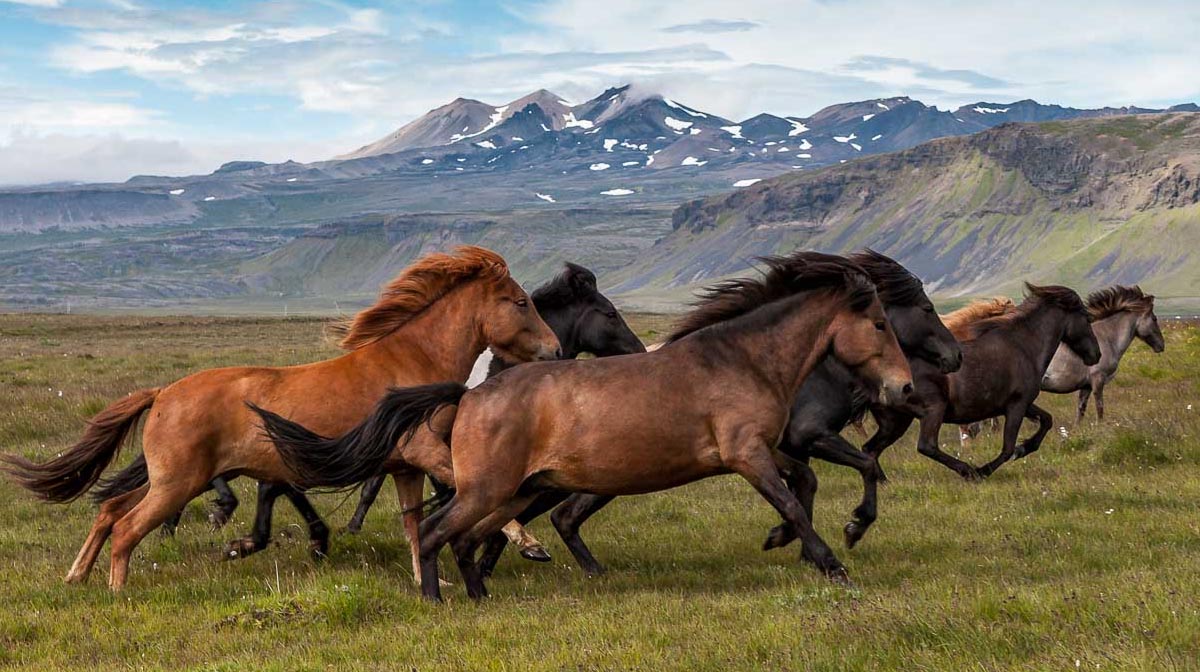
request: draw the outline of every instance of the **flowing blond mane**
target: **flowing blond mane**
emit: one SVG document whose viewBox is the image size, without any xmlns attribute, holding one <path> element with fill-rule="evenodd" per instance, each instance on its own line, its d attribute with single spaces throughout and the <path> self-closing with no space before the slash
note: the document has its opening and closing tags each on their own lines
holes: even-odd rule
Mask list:
<svg viewBox="0 0 1200 672">
<path fill-rule="evenodd" d="M 495 252 L 477 246 L 459 246 L 452 254 L 431 253 L 415 261 L 383 288 L 375 304 L 357 313 L 351 320 L 327 326 L 327 334 L 341 336 L 339 346 L 347 350 L 354 350 L 374 342 L 394 332 L 438 300 L 463 283 L 478 278 L 501 280 L 509 274 L 505 260 Z"/>
<path fill-rule="evenodd" d="M 969 326 L 978 321 L 1006 314 L 1015 310 L 1016 306 L 1015 302 L 1009 297 L 998 296 L 990 299 L 978 300 L 962 308 L 940 317 L 943 323 L 955 338 L 961 341 L 969 339 Z"/>
</svg>

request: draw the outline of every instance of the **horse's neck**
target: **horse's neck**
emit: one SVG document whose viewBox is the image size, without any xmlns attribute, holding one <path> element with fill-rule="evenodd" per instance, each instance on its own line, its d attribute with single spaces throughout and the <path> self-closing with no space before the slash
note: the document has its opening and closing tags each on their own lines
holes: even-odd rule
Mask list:
<svg viewBox="0 0 1200 672">
<path fill-rule="evenodd" d="M 555 334 L 559 341 L 563 359 L 574 359 L 580 354 L 580 350 L 577 335 L 574 328 L 575 324 L 575 310 L 561 308 L 550 310 L 539 309 L 539 315 Z"/>
<path fill-rule="evenodd" d="M 1124 311 L 1093 323 L 1093 331 L 1096 336 L 1101 348 L 1102 355 L 1107 355 L 1102 363 L 1107 365 L 1114 370 L 1119 361 L 1130 346 L 1135 337 L 1137 321 L 1137 315 L 1128 311 Z"/>
<path fill-rule="evenodd" d="M 1008 340 L 1012 345 L 1025 352 L 1027 357 L 1038 364 L 1040 370 L 1044 372 L 1048 367 L 1061 341 L 1065 326 L 1065 315 L 1061 309 L 1053 308 L 1033 311 L 1014 322 L 1012 327 L 1015 337 Z"/>
<path fill-rule="evenodd" d="M 778 390 L 788 404 L 795 395 L 804 380 L 828 352 L 831 339 L 828 329 L 834 316 L 833 303 L 829 303 L 823 308 L 815 304 L 822 299 L 795 297 L 784 302 L 759 309 L 771 311 L 767 324 L 753 328 L 746 326 L 729 329 L 729 343 L 740 351 L 751 368 Z"/>
<path fill-rule="evenodd" d="M 361 349 L 363 357 L 372 360 L 371 365 L 380 366 L 391 373 L 396 380 L 417 371 L 427 374 L 431 380 L 465 382 L 470 375 L 474 363 L 487 344 L 477 319 L 473 294 L 464 288 L 446 294 L 391 334 Z"/>
</svg>

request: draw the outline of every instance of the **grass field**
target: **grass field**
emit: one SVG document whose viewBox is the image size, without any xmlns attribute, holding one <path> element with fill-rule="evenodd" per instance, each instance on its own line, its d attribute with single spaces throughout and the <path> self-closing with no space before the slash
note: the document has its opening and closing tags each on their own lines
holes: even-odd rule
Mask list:
<svg viewBox="0 0 1200 672">
<path fill-rule="evenodd" d="M 88 586 L 66 586 L 61 580 L 92 520 L 89 504 L 41 505 L 9 482 L 0 483 L 0 669 L 215 669 L 596 670 L 639 669 L 894 670 L 1200 670 L 1200 338 L 1197 328 L 1171 325 L 1164 355 L 1136 343 L 1108 394 L 1109 421 L 1052 433 L 1040 453 L 1006 466 L 987 483 L 969 484 L 915 452 L 912 434 L 883 456 L 891 482 L 881 490 L 880 520 L 855 551 L 842 549 L 840 529 L 861 494 L 857 473 L 818 463 L 817 529 L 837 548 L 858 588 L 837 589 L 797 559 L 798 547 L 763 553 L 759 544 L 778 517 L 745 483 L 734 477 L 716 478 L 663 494 L 618 500 L 583 529 L 610 574 L 585 579 L 546 522 L 531 526 L 555 555 L 552 565 L 536 565 L 506 555 L 490 585 L 492 600 L 470 604 L 458 584 L 445 590 L 447 605 L 422 603 L 412 582 L 395 499 L 386 490 L 360 535 L 335 534 L 330 557 L 319 566 L 308 559 L 300 518 L 281 501 L 274 547 L 242 561 L 219 562 L 223 541 L 246 533 L 253 512 L 251 482 L 236 482 L 243 504 L 230 527 L 209 531 L 203 500 L 191 503 L 176 539 L 150 536 L 135 554 L 127 589 L 115 597 L 106 589 L 107 553 Z M 217 365 L 299 363 L 333 355 L 316 320 L 166 318 L 0 315 L 0 449 L 45 457 L 77 438 L 87 418 L 119 395 Z M 346 524 L 355 503 L 345 495 L 321 495 L 316 504 L 335 528 Z M 978 464 L 997 450 L 997 437 L 987 435 L 966 458 Z M 1072 399 L 1046 399 L 1060 425 L 1071 417 Z M 635 316 L 640 334 L 663 328 L 663 318 Z"/>
</svg>

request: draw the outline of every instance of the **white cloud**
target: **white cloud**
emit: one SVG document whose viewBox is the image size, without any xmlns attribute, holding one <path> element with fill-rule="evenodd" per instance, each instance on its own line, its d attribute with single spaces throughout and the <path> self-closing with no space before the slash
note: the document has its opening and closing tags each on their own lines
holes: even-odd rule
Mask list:
<svg viewBox="0 0 1200 672">
<path fill-rule="evenodd" d="M 38 7 L 56 7 L 62 5 L 62 0 L 0 0 L 0 3 L 7 2 L 7 3 L 24 5 Z"/>
</svg>

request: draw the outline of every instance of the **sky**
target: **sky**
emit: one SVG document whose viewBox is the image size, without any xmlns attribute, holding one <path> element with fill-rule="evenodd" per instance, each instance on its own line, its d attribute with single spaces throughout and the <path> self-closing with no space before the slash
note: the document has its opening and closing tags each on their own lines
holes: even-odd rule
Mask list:
<svg viewBox="0 0 1200 672">
<path fill-rule="evenodd" d="M 383 2 L 316 0 L 186 2 L 173 0 L 0 0 L 0 184 L 30 184 L 54 181 L 121 181 L 135 174 L 193 174 L 209 172 L 227 160 L 321 160 L 354 149 L 459 96 L 501 104 L 541 87 L 580 103 L 612 85 L 633 83 L 736 121 L 760 112 L 804 117 L 832 103 L 905 95 L 945 108 L 978 101 L 1003 103 L 1025 98 L 1079 107 L 1114 105 L 1166 106 L 1200 99 L 1200 1 L 1027 0 L 985 1 L 859 0 L 691 0 L 685 3 L 624 0 L 415 0 Z"/>
</svg>

